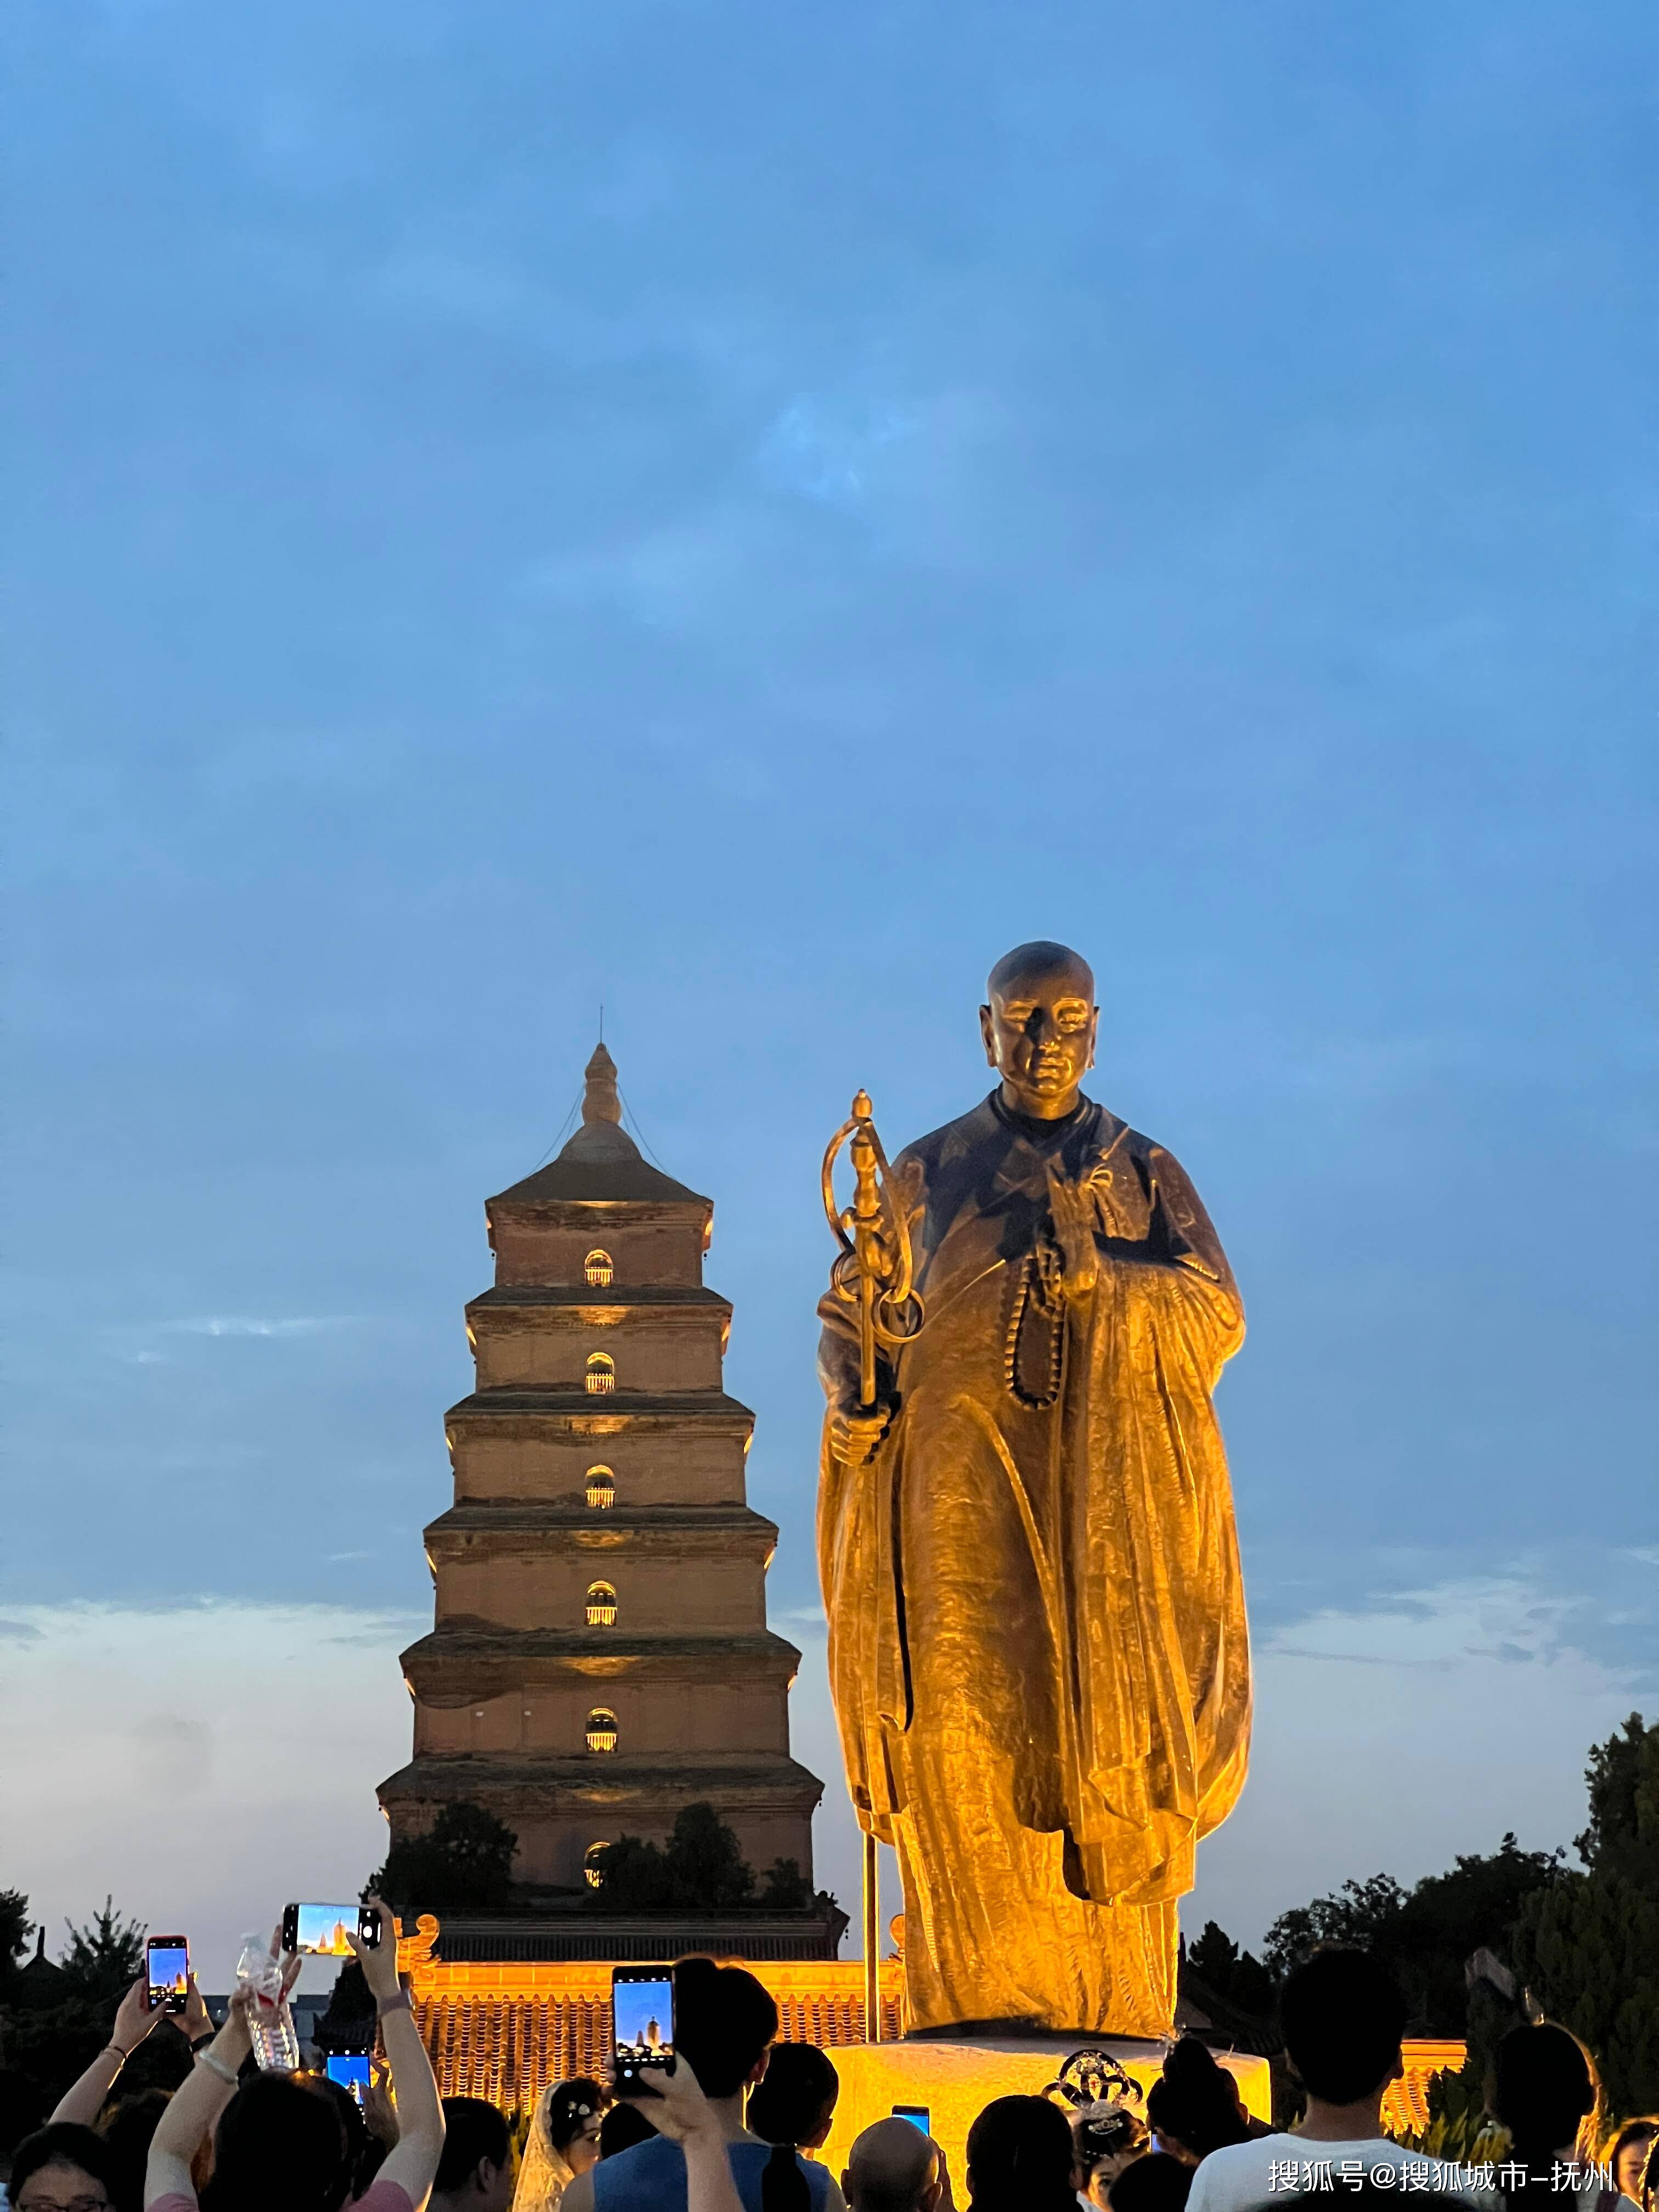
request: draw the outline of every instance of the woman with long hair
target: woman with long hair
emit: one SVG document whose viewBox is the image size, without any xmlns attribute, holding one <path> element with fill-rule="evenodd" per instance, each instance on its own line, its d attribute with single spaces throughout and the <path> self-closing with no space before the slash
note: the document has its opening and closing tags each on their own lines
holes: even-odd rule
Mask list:
<svg viewBox="0 0 1659 2212">
<path fill-rule="evenodd" d="M 579 2173 L 587 2172 L 599 2160 L 600 2127 L 609 2097 L 599 2083 L 584 2076 L 549 2086 L 537 2100 L 514 2199 L 513 2212 L 556 2212 L 570 2182 Z"/>
</svg>

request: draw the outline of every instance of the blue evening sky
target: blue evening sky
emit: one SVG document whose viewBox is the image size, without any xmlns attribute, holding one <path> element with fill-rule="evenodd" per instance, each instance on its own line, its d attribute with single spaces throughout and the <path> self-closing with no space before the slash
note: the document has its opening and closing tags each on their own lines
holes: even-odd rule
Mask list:
<svg viewBox="0 0 1659 2212">
<path fill-rule="evenodd" d="M 562 1130 L 603 1006 L 635 1124 L 666 1169 L 717 1201 L 709 1280 L 736 1301 L 729 1385 L 758 1411 L 751 1495 L 781 1524 L 773 1616 L 804 1644 L 802 1746 L 839 1797 L 816 1659 L 814 1304 L 830 1250 L 814 1187 L 821 1146 L 864 1082 L 894 1147 L 982 1095 L 975 1014 L 988 963 L 1023 937 L 1063 937 L 1095 960 L 1103 1011 L 1095 1093 L 1182 1158 L 1235 1261 L 1251 1334 L 1221 1389 L 1261 1674 L 1262 1757 L 1288 1833 L 1333 1832 L 1312 1770 L 1387 1763 L 1391 1784 L 1324 1853 L 1279 1864 L 1248 1797 L 1214 1893 L 1244 1933 L 1321 1881 L 1574 1832 L 1584 1746 L 1659 1690 L 1651 1013 L 1651 16 L 1637 5 L 899 0 L 215 5 L 204 0 L 23 0 L 7 16 L 10 333 L 7 401 L 9 1495 L 3 1586 L 20 1663 L 73 1623 L 127 1620 L 120 1668 L 185 1791 L 257 1753 L 229 1711 L 185 1712 L 143 1656 L 204 1618 L 233 1642 L 263 1607 L 313 1607 L 351 1662 L 396 1759 L 408 1722 L 394 1656 L 430 1603 L 418 1529 L 447 1502 L 441 1413 L 471 1386 L 460 1307 L 489 1279 L 481 1200 L 532 1168 Z M 1373 1756 L 1357 1737 L 1408 1680 L 1456 1662 L 1468 1674 Z M 137 1891 L 113 1832 L 60 1911 Z M 1524 1716 L 1570 1676 L 1578 1686 L 1547 1755 Z M 1401 1770 L 1437 1735 L 1457 1754 L 1418 1802 Z M 40 1829 L 23 1871 L 47 1893 L 58 1842 Z M 838 1808 L 820 1853 L 847 1887 Z M 86 1766 L 70 1714 L 49 1756 Z M 374 1812 L 365 1765 L 335 1778 Z"/>
</svg>

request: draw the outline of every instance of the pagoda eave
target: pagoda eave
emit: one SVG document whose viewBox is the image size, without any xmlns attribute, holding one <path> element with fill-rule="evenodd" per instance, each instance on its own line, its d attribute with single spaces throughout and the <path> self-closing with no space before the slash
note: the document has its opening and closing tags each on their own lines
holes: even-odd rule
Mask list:
<svg viewBox="0 0 1659 2212">
<path fill-rule="evenodd" d="M 447 1426 L 456 1423 L 490 1425 L 532 1421 L 578 1435 L 612 1435 L 631 1428 L 673 1432 L 687 1424 L 705 1431 L 744 1435 L 753 1431 L 753 1410 L 720 1390 L 656 1394 L 621 1389 L 599 1395 L 578 1388 L 545 1389 L 504 1387 L 475 1392 L 450 1407 L 445 1417 Z"/>
<path fill-rule="evenodd" d="M 823 1783 L 788 1756 L 763 1759 L 696 1753 L 654 1755 L 650 1760 L 630 1761 L 604 1754 L 526 1760 L 476 1755 L 419 1756 L 378 1785 L 381 1802 L 441 1802 L 484 1796 L 531 1808 L 663 1805 L 676 1808 L 710 1798 L 745 1811 L 811 1811 L 823 1796 Z"/>
<path fill-rule="evenodd" d="M 495 1285 L 469 1301 L 465 1310 L 469 1318 L 482 1312 L 498 1319 L 512 1313 L 530 1316 L 541 1310 L 600 1314 L 608 1319 L 636 1311 L 649 1311 L 653 1318 L 668 1319 L 718 1312 L 729 1316 L 733 1310 L 731 1300 L 703 1286 L 689 1285 L 612 1285 L 604 1289 L 586 1285 Z"/>
<path fill-rule="evenodd" d="M 591 1510 L 522 1501 L 468 1502 L 447 1510 L 427 1527 L 424 1536 L 429 1556 L 505 1555 L 542 1546 L 549 1536 L 562 1535 L 580 1552 L 607 1552 L 626 1548 L 640 1552 L 769 1558 L 778 1539 L 777 1525 L 747 1507 L 737 1505 L 673 1509 L 611 1508 L 599 1522 Z"/>
</svg>

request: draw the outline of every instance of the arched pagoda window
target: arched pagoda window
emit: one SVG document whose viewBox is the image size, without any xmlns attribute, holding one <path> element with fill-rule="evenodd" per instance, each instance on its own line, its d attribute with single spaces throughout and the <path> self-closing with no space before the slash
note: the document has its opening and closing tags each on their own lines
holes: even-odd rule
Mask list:
<svg viewBox="0 0 1659 2212">
<path fill-rule="evenodd" d="M 609 1356 L 600 1352 L 588 1356 L 586 1363 L 585 1388 L 589 1395 L 608 1395 L 615 1389 L 615 1361 Z"/>
<path fill-rule="evenodd" d="M 600 1579 L 589 1585 L 586 1596 L 586 1623 L 591 1626 L 608 1626 L 615 1624 L 617 1617 L 617 1595 L 615 1587 Z"/>
<path fill-rule="evenodd" d="M 614 1506 L 616 1497 L 616 1486 L 612 1470 L 605 1465 L 596 1465 L 587 1469 L 586 1480 L 586 1502 L 589 1508 L 597 1510 L 605 1510 Z"/>
<path fill-rule="evenodd" d="M 617 1715 L 608 1708 L 593 1708 L 588 1715 L 586 1731 L 586 1747 L 591 1752 L 598 1753 L 615 1753 L 619 1737 L 619 1726 Z"/>
<path fill-rule="evenodd" d="M 596 1248 L 586 1254 L 583 1265 L 586 1281 L 592 1286 L 608 1287 L 614 1279 L 614 1265 L 611 1255 L 603 1249 Z"/>
</svg>

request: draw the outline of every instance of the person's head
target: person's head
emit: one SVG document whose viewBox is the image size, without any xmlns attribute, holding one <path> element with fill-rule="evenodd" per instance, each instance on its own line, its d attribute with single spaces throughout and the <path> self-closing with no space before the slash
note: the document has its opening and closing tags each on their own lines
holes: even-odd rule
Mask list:
<svg viewBox="0 0 1659 2212">
<path fill-rule="evenodd" d="M 103 2212 L 113 2203 L 114 2166 L 106 2144 L 91 2128 L 68 2123 L 52 2123 L 23 2139 L 14 2151 L 9 2191 L 12 2212 Z"/>
<path fill-rule="evenodd" d="M 1038 2095 L 1008 2095 L 993 2100 L 979 2113 L 967 2138 L 967 2179 L 971 2204 L 991 2212 L 1038 2212 L 1043 2205 L 1058 2205 L 1071 2199 L 1074 2192 L 1073 2137 L 1067 2118 L 1056 2105 Z"/>
<path fill-rule="evenodd" d="M 1109 2212 L 1184 2212 L 1196 2167 L 1172 2156 L 1152 2154 L 1133 2160 L 1112 2182 L 1106 2196 Z"/>
<path fill-rule="evenodd" d="M 1147 2118 L 1162 2150 L 1193 2166 L 1216 2149 L 1245 2140 L 1249 2130 L 1233 2078 L 1196 2038 L 1183 2035 L 1168 2051 L 1159 2079 L 1151 2087 L 1146 2101 Z"/>
<path fill-rule="evenodd" d="M 443 2099 L 445 2140 L 429 2202 L 434 2212 L 508 2212 L 513 2195 L 509 2132 L 505 2118 L 493 2104 L 476 2097 L 458 2096 Z"/>
<path fill-rule="evenodd" d="M 575 2173 L 587 2172 L 599 2160 L 599 2133 L 608 2094 L 598 2081 L 586 2077 L 578 2077 L 550 2087 L 544 2094 L 543 2118 L 549 2142 Z"/>
<path fill-rule="evenodd" d="M 750 2131 L 769 2143 L 814 2149 L 821 2147 L 830 2131 L 840 2087 L 838 2074 L 827 2055 L 813 2045 L 785 2041 L 773 2045 L 763 2077 L 749 2099 L 744 2122 Z"/>
<path fill-rule="evenodd" d="M 657 2131 L 639 2106 L 622 2099 L 611 2106 L 602 2119 L 599 2140 L 599 2155 L 602 2161 L 651 2138 Z"/>
<path fill-rule="evenodd" d="M 349 2088 L 326 2074 L 307 2071 L 294 2077 L 307 2091 L 327 2101 L 335 2112 L 345 2139 L 347 2167 L 350 2179 L 348 2194 L 354 2197 L 365 2188 L 386 2155 L 386 2146 L 369 2131 L 361 2107 Z"/>
<path fill-rule="evenodd" d="M 987 981 L 987 1002 L 980 1010 L 981 1031 L 988 1064 L 1000 1073 L 1006 1102 L 1018 1110 L 1042 1120 L 1060 1120 L 1076 1107 L 1081 1079 L 1093 1063 L 1097 1020 L 1093 975 L 1082 957 L 1064 945 L 1042 939 L 1020 945 L 998 961 Z"/>
<path fill-rule="evenodd" d="M 1148 2130 L 1139 2116 L 1122 2105 L 1103 2103 L 1085 2107 L 1073 2115 L 1072 2124 L 1079 2190 L 1103 2212 L 1110 2185 L 1132 2160 L 1145 2154 L 1148 2148 Z"/>
<path fill-rule="evenodd" d="M 298 2078 L 277 2072 L 258 2072 L 240 2085 L 221 2115 L 214 2135 L 214 2172 L 201 2196 L 203 2212 L 338 2212 L 354 2177 L 352 2147 L 343 2117 L 332 2098 Z"/>
<path fill-rule="evenodd" d="M 937 2144 L 910 2121 L 893 2117 L 872 2124 L 854 2140 L 841 2182 L 850 2212 L 933 2212 L 944 2191 L 944 2162 Z"/>
<path fill-rule="evenodd" d="M 1611 2167 L 1613 2188 L 1638 2203 L 1642 2201 L 1643 2178 L 1655 2140 L 1659 2137 L 1659 2118 L 1645 2116 L 1629 2120 L 1619 2130 L 1607 2153 L 1606 2163 Z"/>
<path fill-rule="evenodd" d="M 111 2193 L 115 2212 L 141 2212 L 150 2142 L 170 2100 L 168 2093 L 158 2087 L 142 2090 L 120 2099 L 101 2119 L 99 2130 L 110 2154 L 112 2179 Z"/>
<path fill-rule="evenodd" d="M 1552 2022 L 1518 2026 L 1503 2038 L 1497 2048 L 1486 2099 L 1493 2118 L 1508 2130 L 1514 2155 L 1532 2164 L 1548 2163 L 1577 2145 L 1583 2123 L 1596 2110 L 1600 2086 L 1588 2051 L 1567 2029 Z"/>
<path fill-rule="evenodd" d="M 715 2100 L 729 2099 L 763 2077 L 769 2047 L 777 2033 L 778 2014 L 775 2002 L 757 1978 L 741 1967 L 716 1966 L 711 1959 L 695 1957 L 680 1960 L 675 1967 L 675 2037 L 677 2051 L 684 2053 L 705 2095 Z"/>
<path fill-rule="evenodd" d="M 1401 2045 L 1407 2017 L 1407 2002 L 1393 1974 L 1381 1960 L 1361 1950 L 1334 1948 L 1319 1952 L 1288 1976 L 1280 1999 L 1280 2024 L 1287 2053 L 1311 2100 L 1346 2107 L 1377 2098 L 1402 2069 Z"/>
</svg>

